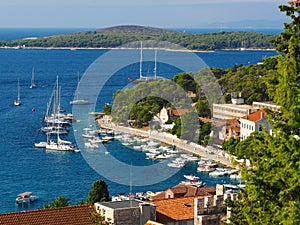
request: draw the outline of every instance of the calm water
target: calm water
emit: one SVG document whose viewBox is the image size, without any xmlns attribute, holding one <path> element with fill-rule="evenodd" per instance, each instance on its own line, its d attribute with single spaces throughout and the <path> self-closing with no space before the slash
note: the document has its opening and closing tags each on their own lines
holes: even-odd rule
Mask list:
<svg viewBox="0 0 300 225">
<path fill-rule="evenodd" d="M 0 133 L 0 157 L 1 161 L 0 168 L 0 189 L 1 193 L 0 206 L 0 212 L 20 211 L 25 209 L 15 206 L 15 199 L 17 194 L 26 191 L 32 191 L 41 198 L 27 209 L 36 209 L 60 196 L 68 196 L 74 204 L 79 200 L 85 200 L 92 184 L 95 180 L 104 179 L 92 169 L 85 161 L 80 153 L 46 153 L 44 149 L 36 149 L 32 147 L 35 140 L 43 140 L 43 136 L 39 135 L 40 122 L 45 113 L 46 105 L 51 94 L 56 77 L 58 74 L 62 87 L 61 102 L 62 108 L 68 112 L 72 111 L 69 102 L 73 98 L 77 83 L 77 73 L 83 74 L 90 64 L 106 51 L 100 50 L 79 50 L 75 51 L 63 50 L 0 49 L 0 122 L 1 126 Z M 245 64 L 256 63 L 264 57 L 277 54 L 271 51 L 221 51 L 210 53 L 197 53 L 210 67 L 230 68 L 235 64 Z M 123 70 L 113 76 L 99 98 L 96 110 L 100 111 L 105 102 L 110 102 L 113 93 L 127 83 L 128 72 Z M 156 191 L 162 190 L 181 182 L 183 174 L 196 173 L 196 164 L 188 164 L 185 168 L 166 181 L 150 186 L 133 187 L 134 192 L 151 190 Z M 108 145 L 108 149 L 117 154 L 122 155 L 122 159 L 127 162 L 138 161 L 141 165 L 149 163 L 143 153 L 129 149 L 115 141 Z M 129 191 L 129 186 L 121 185 L 108 180 L 107 181 L 111 195 Z M 197 174 L 209 185 L 214 185 L 219 182 L 229 182 L 228 178 L 213 179 L 204 174 Z M 17 79 L 20 79 L 22 107 L 14 107 L 13 102 L 17 95 Z M 181 71 L 160 66 L 158 70 L 169 78 Z M 31 69 L 35 67 L 35 78 L 38 88 L 30 90 Z M 138 78 L 138 70 L 130 73 L 132 78 Z M 72 130 L 67 138 L 73 140 Z M 35 111 L 31 112 L 33 107 Z"/>
</svg>

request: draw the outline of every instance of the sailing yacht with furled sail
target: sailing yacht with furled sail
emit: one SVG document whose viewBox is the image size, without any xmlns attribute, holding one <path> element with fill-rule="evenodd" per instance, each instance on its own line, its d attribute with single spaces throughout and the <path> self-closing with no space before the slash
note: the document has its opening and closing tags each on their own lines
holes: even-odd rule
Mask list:
<svg viewBox="0 0 300 225">
<path fill-rule="evenodd" d="M 77 88 L 77 89 L 74 100 L 70 101 L 70 104 L 73 105 L 81 105 L 90 104 L 90 102 L 88 100 L 84 99 L 80 99 L 79 96 L 79 87 L 78 89 L 80 82 L 79 73 L 78 73 Z"/>
<path fill-rule="evenodd" d="M 76 152 L 80 151 L 76 148 L 76 145 L 72 144 L 72 142 L 60 139 L 60 130 L 61 128 L 59 123 L 55 123 L 57 124 L 57 134 L 56 132 L 57 137 L 56 140 L 50 140 L 50 137 L 49 140 L 47 135 L 47 139 L 46 149 L 47 151 L 51 150 L 58 151 L 71 151 Z M 58 81 L 58 75 L 57 77 L 56 84 L 53 97 L 54 98 L 53 111 L 55 113 L 53 113 L 57 120 L 58 121 L 60 121 L 60 97 Z"/>
<path fill-rule="evenodd" d="M 154 76 L 145 76 L 142 74 L 142 70 L 143 54 L 143 43 L 141 40 L 140 47 L 140 74 L 139 79 L 134 79 L 136 80 L 129 78 L 127 79 L 132 83 L 148 82 L 155 81 L 158 79 L 157 74 L 157 49 L 155 49 L 155 58 L 154 71 L 153 69 Z"/>
<path fill-rule="evenodd" d="M 34 81 L 34 66 L 32 70 L 32 75 L 30 88 L 32 88 L 37 87 L 37 86 Z"/>
<path fill-rule="evenodd" d="M 20 94 L 20 83 L 18 79 L 18 93 L 17 98 L 14 102 L 15 107 L 16 106 L 20 106 L 21 105 Z"/>
</svg>

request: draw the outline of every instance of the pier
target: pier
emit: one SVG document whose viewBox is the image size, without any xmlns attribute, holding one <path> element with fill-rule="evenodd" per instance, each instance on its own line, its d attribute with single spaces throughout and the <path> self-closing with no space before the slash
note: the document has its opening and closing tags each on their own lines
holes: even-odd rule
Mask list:
<svg viewBox="0 0 300 225">
<path fill-rule="evenodd" d="M 147 131 L 118 125 L 113 123 L 109 120 L 106 120 L 101 118 L 96 120 L 96 122 L 101 128 L 108 129 L 125 133 L 136 136 L 144 137 L 152 139 L 169 145 L 173 145 L 177 147 L 177 148 L 186 152 L 193 155 L 210 160 L 212 160 L 227 167 L 233 168 L 235 167 L 231 162 L 231 157 L 228 153 L 220 152 L 210 147 L 206 148 L 206 147 L 199 145 L 195 143 L 180 139 L 173 135 L 168 133 L 163 132 L 159 132 L 155 130 L 149 130 Z"/>
</svg>

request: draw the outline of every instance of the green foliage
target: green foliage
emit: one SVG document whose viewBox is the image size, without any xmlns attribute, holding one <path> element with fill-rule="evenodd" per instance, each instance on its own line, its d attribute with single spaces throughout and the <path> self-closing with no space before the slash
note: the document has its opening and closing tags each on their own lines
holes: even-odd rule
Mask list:
<svg viewBox="0 0 300 225">
<path fill-rule="evenodd" d="M 222 142 L 222 147 L 225 151 L 226 149 L 230 154 L 234 154 L 235 156 L 236 152 L 236 146 L 239 144 L 240 140 L 233 137 L 229 138 L 231 139 Z"/>
<path fill-rule="evenodd" d="M 44 209 L 49 208 L 56 208 L 68 206 L 71 204 L 70 201 L 70 199 L 68 197 L 60 196 L 58 197 L 53 201 L 49 203 L 44 205 L 43 207 Z"/>
<path fill-rule="evenodd" d="M 207 100 L 206 99 L 204 100 L 200 100 L 200 99 L 196 102 L 195 106 L 195 110 L 196 108 L 197 113 L 200 117 L 209 118 L 211 117 L 211 113 L 209 105 Z"/>
<path fill-rule="evenodd" d="M 276 37 L 275 35 L 265 34 L 254 32 L 225 32 L 202 34 L 192 34 L 148 27 L 136 26 L 119 26 L 100 30 L 83 32 L 73 34 L 59 35 L 48 37 L 33 39 L 26 39 L 10 41 L 0 41 L 0 46 L 10 46 L 14 47 L 20 45 L 25 45 L 28 47 L 71 47 L 110 48 L 116 47 L 130 42 L 144 40 L 150 40 L 165 41 L 177 44 L 191 50 L 205 50 L 228 49 L 232 49 L 241 48 L 244 41 L 246 48 L 272 48 L 275 46 L 269 41 Z"/>
<path fill-rule="evenodd" d="M 95 211 L 94 210 L 91 214 L 90 212 L 90 220 L 96 225 L 112 225 L 111 221 L 110 223 L 111 220 L 109 219 L 106 221 L 104 216 L 103 216 Z"/>
<path fill-rule="evenodd" d="M 110 115 L 111 113 L 112 108 L 111 107 L 110 105 L 105 104 L 102 110 L 103 113 L 105 113 L 105 115 Z"/>
<path fill-rule="evenodd" d="M 277 69 L 276 67 L 277 63 L 274 63 L 275 58 L 269 59 L 264 59 L 263 64 L 259 65 L 253 65 L 245 66 L 241 65 L 234 68 L 225 70 L 223 75 L 217 80 L 221 86 L 224 94 L 235 92 L 241 92 L 246 104 L 252 104 L 253 101 L 269 101 L 273 99 L 275 94 L 274 91 L 274 86 L 277 82 Z"/>
<path fill-rule="evenodd" d="M 178 84 L 181 87 L 186 91 L 191 90 L 195 92 L 197 87 L 197 84 L 193 78 L 192 74 L 184 72 L 174 76 L 171 80 Z"/>
<path fill-rule="evenodd" d="M 299 177 L 300 163 L 300 133 L 299 129 L 300 117 L 300 108 L 299 104 L 300 88 L 299 84 L 300 76 L 300 35 L 299 37 L 300 20 L 299 15 L 300 9 L 293 6 L 280 6 L 281 10 L 286 12 L 287 16 L 291 16 L 292 22 L 285 24 L 285 30 L 273 41 L 276 43 L 277 49 L 282 54 L 278 61 L 278 79 L 272 85 L 276 103 L 281 106 L 280 113 L 268 114 L 273 128 L 273 136 L 266 133 L 255 133 L 245 140 L 240 142 L 236 148 L 236 155 L 240 158 L 246 158 L 250 160 L 252 167 L 247 169 L 245 167 L 242 171 L 243 179 L 247 181 L 246 188 L 240 193 L 236 202 L 227 202 L 235 214 L 230 218 L 231 224 L 272 224 L 295 225 L 300 224 L 300 181 Z"/>
<path fill-rule="evenodd" d="M 171 105 L 169 103 L 176 103 L 176 108 L 191 108 L 191 101 L 186 97 L 186 93 L 181 89 L 179 85 L 169 80 L 160 80 L 152 82 L 143 82 L 136 85 L 130 89 L 126 89 L 122 91 L 117 94 L 114 100 L 114 108 L 112 112 L 112 117 L 115 122 L 120 122 L 127 123 L 128 120 L 135 120 L 135 123 L 139 126 L 144 125 L 148 125 L 150 120 L 152 119 L 155 114 L 159 113 L 163 106 Z"/>
<path fill-rule="evenodd" d="M 93 204 L 97 202 L 109 201 L 110 200 L 109 195 L 108 189 L 107 185 L 104 180 L 98 180 L 94 182 L 91 188 L 91 189 L 88 194 L 87 201 L 88 204 Z"/>
<path fill-rule="evenodd" d="M 212 123 L 206 122 L 208 123 L 204 123 L 200 121 L 200 126 L 198 142 L 200 144 L 207 145 L 209 141 L 210 138 L 209 135 L 211 132 L 212 127 Z"/>
</svg>

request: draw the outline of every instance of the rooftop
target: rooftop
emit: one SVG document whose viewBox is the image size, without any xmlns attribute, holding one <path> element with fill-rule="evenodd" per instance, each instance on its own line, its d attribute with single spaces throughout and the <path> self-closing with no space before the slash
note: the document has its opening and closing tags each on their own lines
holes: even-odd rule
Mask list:
<svg viewBox="0 0 300 225">
<path fill-rule="evenodd" d="M 23 225 L 27 224 L 34 225 L 39 225 L 43 224 L 52 225 L 93 225 L 93 223 L 90 219 L 90 213 L 94 211 L 94 207 L 91 205 L 80 205 L 76 206 L 71 206 L 59 208 L 51 209 L 31 210 L 29 211 L 0 214 L 0 225 Z"/>
<path fill-rule="evenodd" d="M 194 219 L 194 201 L 195 197 L 185 197 L 183 198 L 177 198 L 171 199 L 157 200 L 153 202 L 156 206 L 156 211 L 157 221 L 164 223 L 166 222 L 175 221 L 190 220 Z"/>
<path fill-rule="evenodd" d="M 177 198 L 184 197 L 201 196 L 214 195 L 216 191 L 216 189 L 215 188 L 211 186 L 203 187 L 199 187 L 192 185 L 187 185 L 183 183 L 181 183 L 160 193 L 152 197 L 151 199 L 155 201 L 158 200 L 162 200 L 167 198 L 166 192 L 168 191 L 172 191 L 174 193 L 174 197 Z"/>
<path fill-rule="evenodd" d="M 139 207 L 140 204 L 150 204 L 139 200 L 133 199 L 131 200 L 118 201 L 108 202 L 101 202 L 97 204 L 99 204 L 109 208 L 116 209 L 132 208 L 136 208 Z"/>
<path fill-rule="evenodd" d="M 242 117 L 242 119 L 248 120 L 254 122 L 260 121 L 262 118 L 262 114 L 265 119 L 267 116 L 266 112 L 263 110 L 259 110 L 255 112 L 248 115 Z"/>
<path fill-rule="evenodd" d="M 173 110 L 172 113 L 174 116 L 181 116 L 190 111 L 189 109 L 175 109 L 177 110 Z"/>
<path fill-rule="evenodd" d="M 240 109 L 246 109 L 244 110 L 251 109 L 252 109 L 252 105 L 248 105 L 244 104 L 240 105 L 232 104 L 213 104 L 213 106 L 220 106 L 224 108 Z"/>
</svg>

